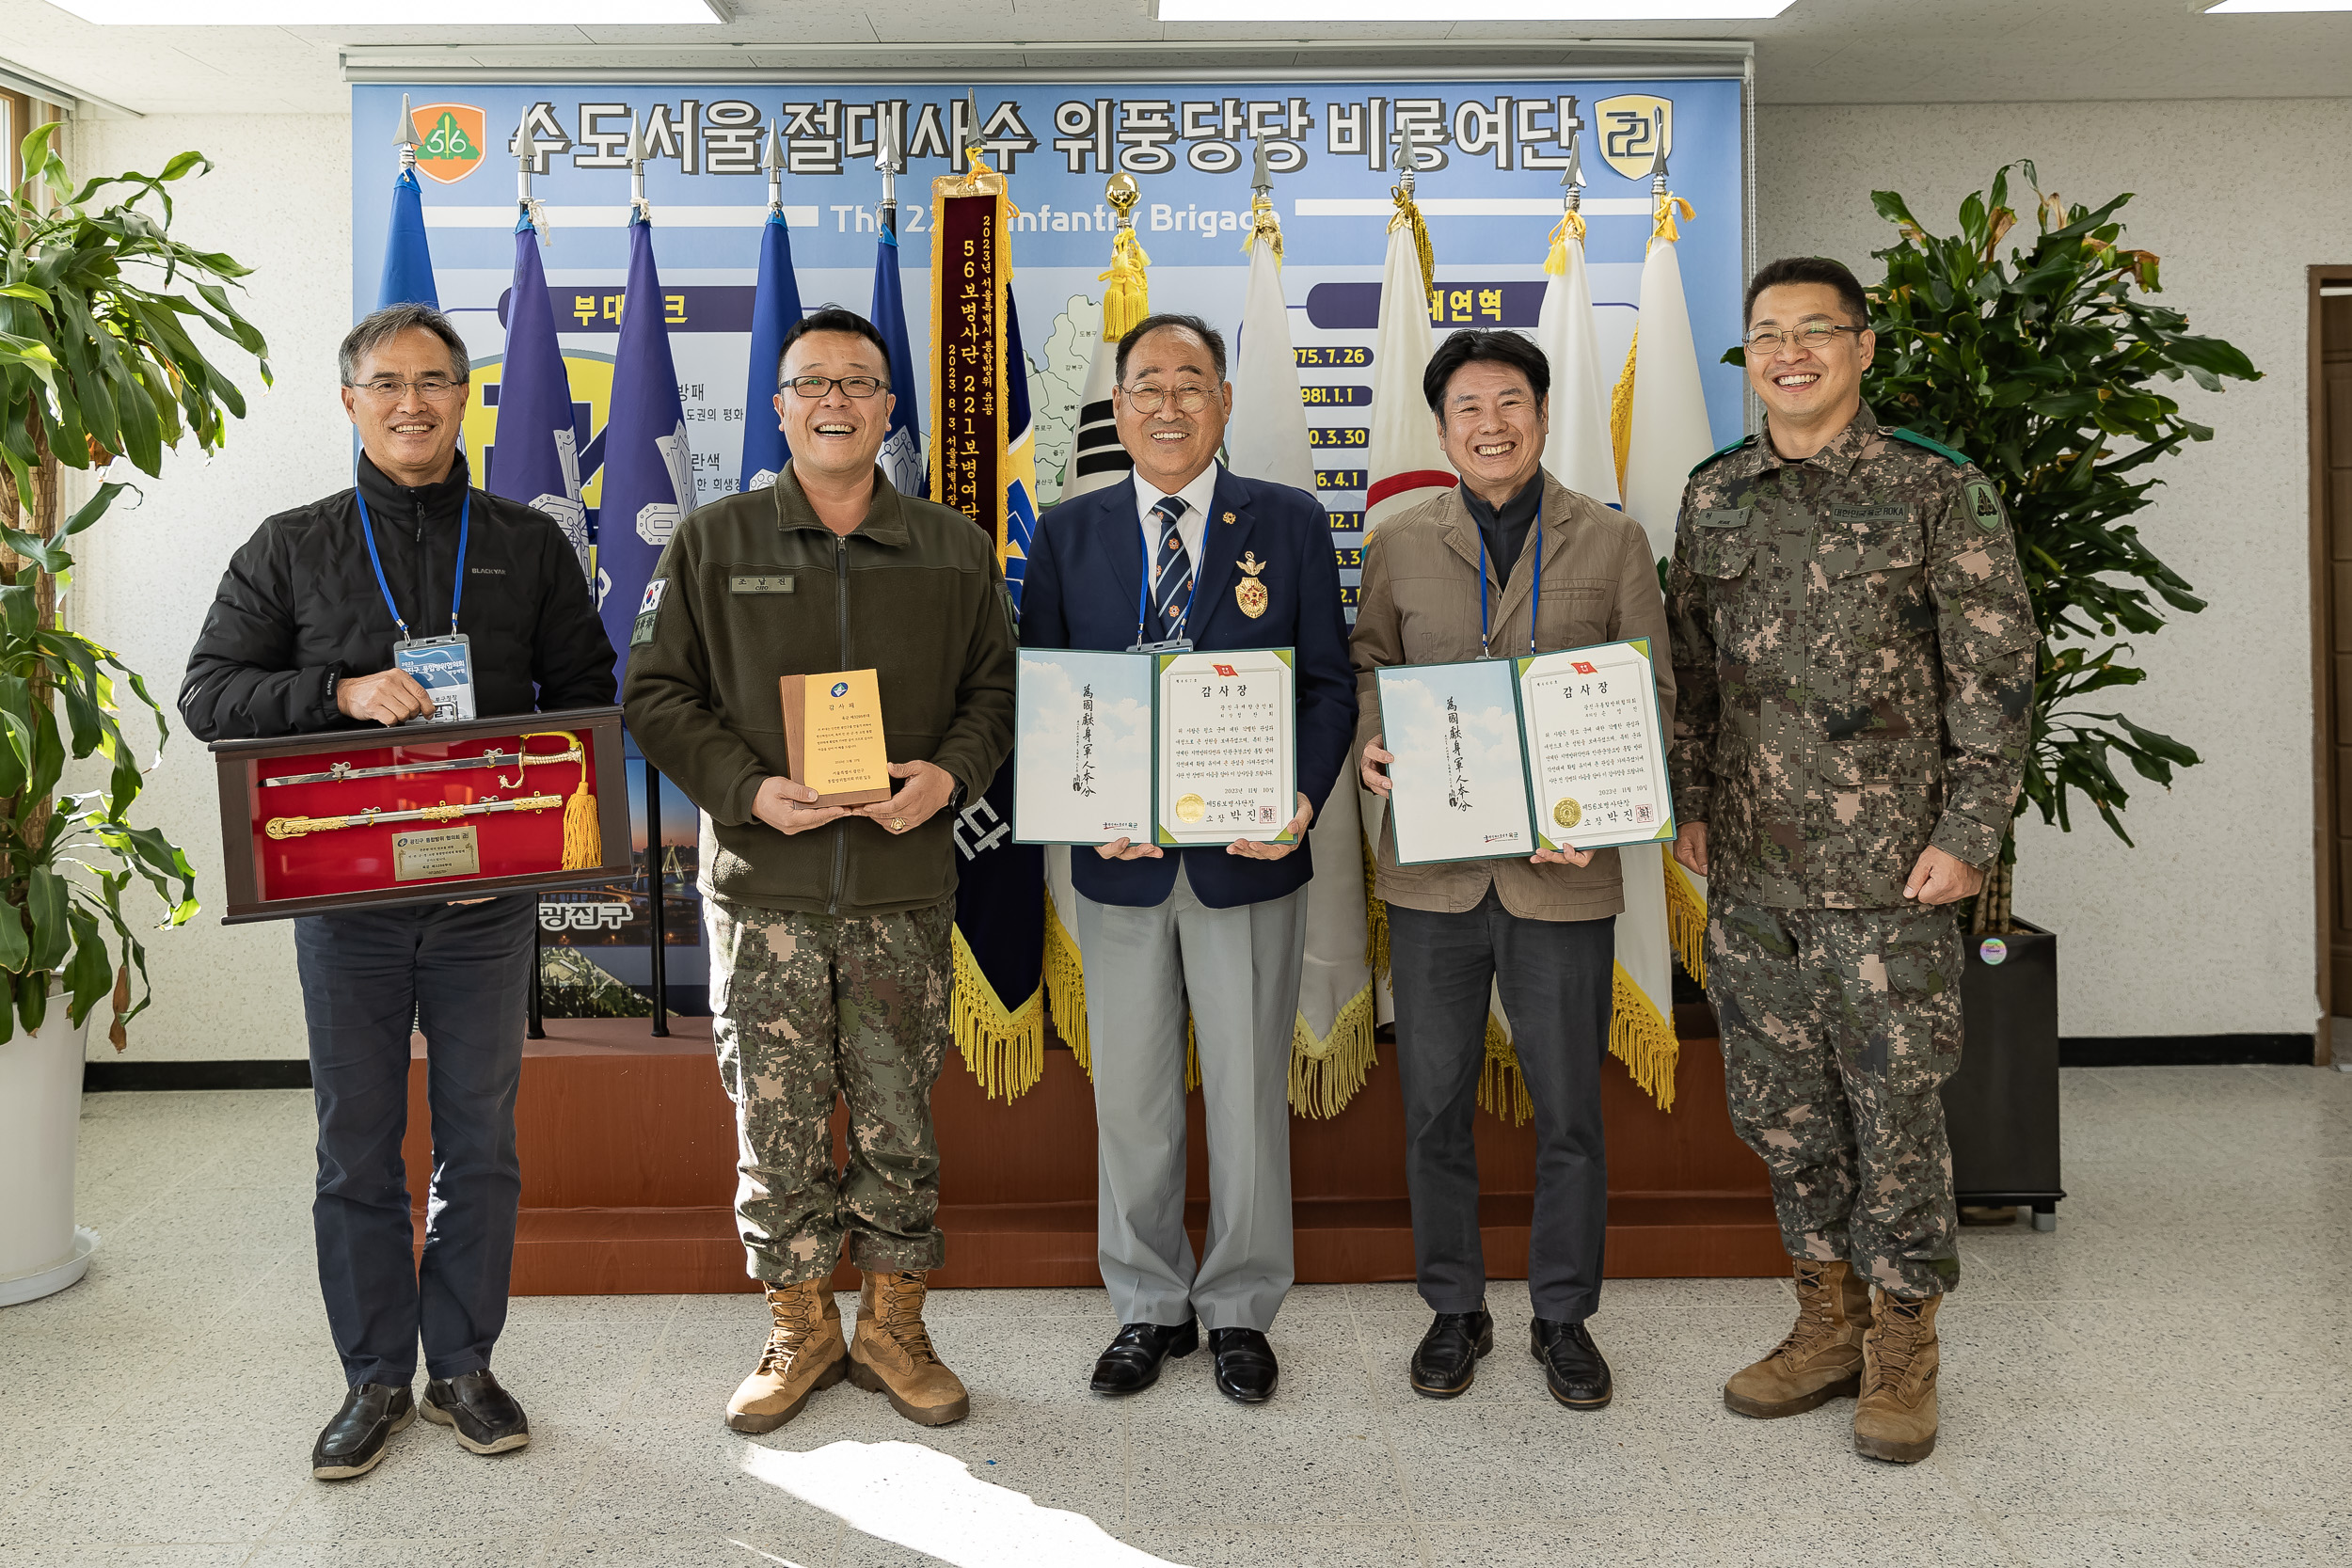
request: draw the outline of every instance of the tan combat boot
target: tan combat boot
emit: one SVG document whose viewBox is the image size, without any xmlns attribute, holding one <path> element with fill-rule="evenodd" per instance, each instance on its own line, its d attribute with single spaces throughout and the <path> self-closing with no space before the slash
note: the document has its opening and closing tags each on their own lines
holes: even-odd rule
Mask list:
<svg viewBox="0 0 2352 1568">
<path fill-rule="evenodd" d="M 739 1386 L 729 1403 L 726 1425 L 735 1431 L 755 1433 L 771 1432 L 795 1417 L 814 1391 L 840 1383 L 849 1369 L 848 1352 L 829 1279 L 822 1278 L 791 1284 L 768 1284 L 765 1293 L 772 1317 L 771 1331 L 755 1370 Z"/>
<path fill-rule="evenodd" d="M 1866 1332 L 1871 1322 L 1869 1289 L 1846 1261 L 1792 1260 L 1800 1311 L 1791 1331 L 1768 1356 L 1735 1374 L 1724 1386 L 1724 1400 L 1729 1410 L 1753 1418 L 1774 1418 L 1807 1412 L 1836 1398 L 1854 1397 L 1861 1386 Z"/>
<path fill-rule="evenodd" d="M 1854 1449 L 1865 1456 L 1904 1465 L 1927 1458 L 1934 1449 L 1938 1426 L 1937 1381 L 1940 1354 L 1935 1321 L 1942 1295 L 1907 1299 L 1880 1290 L 1876 1294 L 1874 1318 L 1865 1340 L 1863 1387 L 1854 1417 Z"/>
<path fill-rule="evenodd" d="M 930 1427 L 962 1419 L 969 1412 L 969 1395 L 960 1379 L 939 1360 L 921 1318 L 927 1287 L 922 1271 L 898 1271 L 882 1274 L 865 1273 L 854 1341 L 850 1347 L 848 1376 L 859 1388 L 885 1393 L 895 1410 L 911 1421 Z"/>
</svg>

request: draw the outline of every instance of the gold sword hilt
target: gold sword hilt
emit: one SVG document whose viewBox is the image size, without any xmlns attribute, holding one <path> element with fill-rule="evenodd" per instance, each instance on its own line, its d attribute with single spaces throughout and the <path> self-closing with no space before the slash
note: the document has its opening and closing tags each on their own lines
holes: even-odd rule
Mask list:
<svg viewBox="0 0 2352 1568">
<path fill-rule="evenodd" d="M 523 783 L 524 771 L 530 766 L 576 761 L 585 766 L 584 747 L 577 734 L 567 731 L 526 733 L 517 738 L 517 772 L 512 781 L 501 776 L 495 779 L 500 788 L 519 788 Z M 541 754 L 530 753 L 527 744 L 531 738 L 557 738 L 569 742 L 569 750 Z"/>
<path fill-rule="evenodd" d="M 355 817 L 346 816 L 324 817 L 280 817 L 269 819 L 265 829 L 268 837 L 280 840 L 306 835 L 314 832 L 340 830 L 353 825 Z M 377 814 L 370 812 L 357 815 L 362 823 L 373 818 Z"/>
</svg>

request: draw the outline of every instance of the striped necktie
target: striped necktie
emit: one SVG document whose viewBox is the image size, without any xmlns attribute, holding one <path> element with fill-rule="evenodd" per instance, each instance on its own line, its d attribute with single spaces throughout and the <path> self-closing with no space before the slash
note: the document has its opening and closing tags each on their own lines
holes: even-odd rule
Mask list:
<svg viewBox="0 0 2352 1568">
<path fill-rule="evenodd" d="M 1188 505 L 1181 496 L 1166 496 L 1152 510 L 1160 520 L 1159 542 L 1154 558 L 1152 599 L 1159 617 L 1158 637 L 1162 641 L 1183 636 L 1192 580 L 1192 564 L 1178 530 L 1178 520 Z"/>
</svg>

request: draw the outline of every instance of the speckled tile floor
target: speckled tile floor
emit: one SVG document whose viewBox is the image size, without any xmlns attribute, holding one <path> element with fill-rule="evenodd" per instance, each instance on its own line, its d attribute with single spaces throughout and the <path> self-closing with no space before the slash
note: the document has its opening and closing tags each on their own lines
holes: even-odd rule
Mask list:
<svg viewBox="0 0 2352 1568">
<path fill-rule="evenodd" d="M 0 1315 L 0 1564 L 219 1565 L 789 1564 L 803 1568 L 1025 1564 L 2341 1564 L 2352 1562 L 2352 1359 L 2339 1307 L 2352 1280 L 2352 1077 L 2303 1068 L 2071 1070 L 2064 1076 L 2067 1200 L 2058 1231 L 1969 1230 L 1963 1289 L 1946 1308 L 1943 1443 L 1925 1465 L 1892 1469 L 1851 1455 L 1843 1404 L 1768 1426 L 1726 1414 L 1716 1387 L 1786 1328 L 1790 1299 L 1777 1281 L 1613 1282 L 1594 1327 L 1618 1379 L 1615 1404 L 1592 1416 L 1555 1407 L 1517 1342 L 1521 1287 L 1494 1288 L 1504 1341 L 1470 1395 L 1448 1404 L 1414 1399 L 1400 1373 L 1424 1318 L 1408 1286 L 1301 1288 L 1274 1330 L 1285 1381 L 1272 1406 L 1243 1411 L 1214 1394 L 1204 1356 L 1174 1363 L 1158 1389 L 1120 1403 L 1089 1397 L 1083 1379 L 1112 1323 L 1099 1291 L 965 1291 L 934 1296 L 934 1338 L 975 1389 L 967 1423 L 926 1432 L 845 1383 L 769 1439 L 731 1435 L 718 1418 L 764 1332 L 751 1297 L 519 1298 L 496 1363 L 533 1417 L 529 1451 L 484 1461 L 420 1421 L 370 1478 L 332 1487 L 307 1478 L 307 1448 L 341 1392 L 311 1271 L 310 1100 L 301 1092 L 91 1095 L 85 1103 L 80 1217 L 105 1243 L 83 1284 Z"/>
</svg>

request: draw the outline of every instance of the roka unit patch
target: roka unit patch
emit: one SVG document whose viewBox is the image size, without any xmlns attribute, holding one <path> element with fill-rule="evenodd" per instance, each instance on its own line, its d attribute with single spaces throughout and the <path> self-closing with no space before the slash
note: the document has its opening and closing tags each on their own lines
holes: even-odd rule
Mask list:
<svg viewBox="0 0 2352 1568">
<path fill-rule="evenodd" d="M 1963 502 L 1968 514 L 1980 528 L 1987 531 L 1997 531 L 2002 522 L 2002 509 L 1994 490 L 1987 481 L 1972 479 L 1965 487 Z"/>
<path fill-rule="evenodd" d="M 632 647 L 647 644 L 653 641 L 660 610 L 668 586 L 668 578 L 657 578 L 648 582 L 634 620 L 629 642 Z"/>
</svg>

